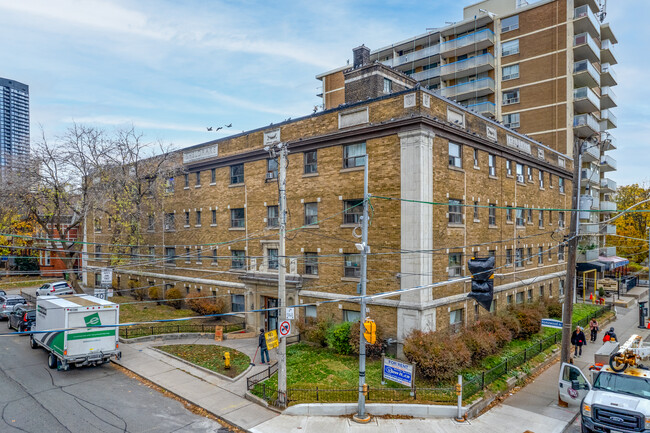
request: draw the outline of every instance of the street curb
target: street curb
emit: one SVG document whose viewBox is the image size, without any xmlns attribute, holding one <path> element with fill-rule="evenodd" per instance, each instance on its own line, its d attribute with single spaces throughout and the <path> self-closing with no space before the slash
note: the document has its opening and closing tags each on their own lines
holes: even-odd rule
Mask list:
<svg viewBox="0 0 650 433">
<path fill-rule="evenodd" d="M 212 333 L 174 333 L 170 334 L 159 334 L 133 338 L 125 339 L 127 338 L 119 337 L 118 336 L 120 343 L 127 344 L 139 343 L 159 340 L 164 341 L 169 340 L 173 340 L 185 338 L 203 338 L 212 339 L 215 335 Z"/>
<path fill-rule="evenodd" d="M 215 376 L 220 379 L 233 383 L 240 379 L 242 376 L 247 374 L 253 367 L 249 365 L 247 369 L 234 378 L 231 378 L 198 365 L 177 356 L 170 354 L 159 349 L 155 347 L 149 347 L 149 349 L 153 350 L 158 353 L 162 354 L 166 356 L 174 359 L 192 367 L 200 370 L 208 374 Z"/>
<path fill-rule="evenodd" d="M 115 359 L 111 361 L 115 363 L 126 370 L 145 381 L 151 382 L 158 387 L 175 396 L 180 400 L 187 402 L 200 409 L 204 410 L 211 415 L 227 424 L 244 432 L 251 433 L 249 430 L 227 419 L 226 418 L 211 411 L 192 399 L 182 396 L 172 391 L 156 381 L 154 379 L 145 377 L 137 373 L 116 361 Z"/>
<path fill-rule="evenodd" d="M 267 402 L 261 398 L 254 395 L 249 391 L 246 391 L 244 397 L 246 399 L 261 406 L 266 407 L 266 408 L 279 414 L 283 414 L 283 411 L 271 405 Z"/>
</svg>

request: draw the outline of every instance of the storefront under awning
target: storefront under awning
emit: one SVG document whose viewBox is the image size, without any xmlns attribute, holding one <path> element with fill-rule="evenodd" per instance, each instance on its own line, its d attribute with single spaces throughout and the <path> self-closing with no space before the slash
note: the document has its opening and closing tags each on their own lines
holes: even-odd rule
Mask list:
<svg viewBox="0 0 650 433">
<path fill-rule="evenodd" d="M 616 256 L 611 256 L 607 257 L 603 256 L 599 256 L 598 261 L 606 264 L 609 266 L 608 270 L 610 270 L 626 266 L 629 264 L 629 260 L 627 259 Z"/>
</svg>

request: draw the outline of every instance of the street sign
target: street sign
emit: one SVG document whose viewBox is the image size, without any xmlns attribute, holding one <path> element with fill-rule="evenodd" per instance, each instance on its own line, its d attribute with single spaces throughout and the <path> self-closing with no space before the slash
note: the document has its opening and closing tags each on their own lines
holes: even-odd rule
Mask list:
<svg viewBox="0 0 650 433">
<path fill-rule="evenodd" d="M 411 387 L 413 382 L 413 365 L 405 363 L 389 358 L 383 358 L 383 378 L 403 385 Z"/>
<path fill-rule="evenodd" d="M 281 322 L 279 328 L 279 333 L 281 337 L 285 337 L 289 335 L 291 331 L 291 322 L 287 320 Z"/>
<path fill-rule="evenodd" d="M 265 339 L 268 351 L 279 346 L 278 336 L 277 335 L 277 330 L 273 330 L 266 333 L 265 334 Z"/>
<path fill-rule="evenodd" d="M 113 269 L 111 268 L 102 268 L 101 271 L 101 285 L 104 286 L 112 286 L 113 274 Z"/>
<path fill-rule="evenodd" d="M 563 322 L 559 320 L 551 319 L 546 318 L 541 320 L 541 326 L 544 327 L 554 328 L 558 329 L 562 329 L 563 325 Z"/>
<path fill-rule="evenodd" d="M 294 318 L 295 313 L 294 311 L 294 307 L 287 307 L 286 310 L 286 319 L 289 320 L 294 320 L 295 316 Z"/>
<path fill-rule="evenodd" d="M 107 290 L 105 289 L 94 289 L 94 296 L 100 299 L 106 300 L 107 298 Z"/>
</svg>

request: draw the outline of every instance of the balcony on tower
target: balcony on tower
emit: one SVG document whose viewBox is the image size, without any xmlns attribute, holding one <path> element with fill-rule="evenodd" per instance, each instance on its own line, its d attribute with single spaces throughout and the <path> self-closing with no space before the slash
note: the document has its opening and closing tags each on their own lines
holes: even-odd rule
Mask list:
<svg viewBox="0 0 650 433">
<path fill-rule="evenodd" d="M 600 131 L 604 131 L 610 129 L 617 128 L 617 120 L 616 116 L 609 109 L 605 109 L 601 111 Z"/>
<path fill-rule="evenodd" d="M 606 193 L 612 193 L 616 192 L 617 185 L 616 182 L 608 178 L 601 178 L 600 183 L 601 188 L 601 192 Z"/>
<path fill-rule="evenodd" d="M 423 81 L 432 79 L 436 78 L 440 78 L 440 67 L 434 67 L 415 73 L 411 74 L 410 77 L 418 81 Z"/>
<path fill-rule="evenodd" d="M 594 145 L 587 143 L 583 147 L 582 158 L 582 162 L 598 162 L 600 159 L 600 151 L 597 145 Z"/>
<path fill-rule="evenodd" d="M 472 97 L 479 97 L 494 93 L 495 85 L 493 78 L 484 78 L 478 80 L 457 84 L 453 86 L 445 87 L 441 89 L 442 96 L 453 99 L 460 100 L 468 99 Z"/>
<path fill-rule="evenodd" d="M 441 66 L 440 71 L 441 79 L 446 80 L 465 77 L 465 76 L 474 75 L 494 69 L 494 56 L 489 53 L 468 58 L 447 64 Z"/>
<path fill-rule="evenodd" d="M 595 38 L 600 36 L 600 25 L 599 21 L 590 7 L 587 4 L 574 8 L 574 33 L 588 33 Z"/>
<path fill-rule="evenodd" d="M 581 60 L 589 60 L 591 63 L 600 61 L 600 50 L 598 46 L 590 34 L 585 32 L 574 36 L 574 60 L 578 61 Z"/>
<path fill-rule="evenodd" d="M 581 181 L 583 187 L 589 186 L 587 185 L 595 186 L 599 185 L 599 173 L 595 170 L 587 168 L 581 168 Z"/>
<path fill-rule="evenodd" d="M 605 155 L 601 158 L 600 163 L 600 168 L 601 172 L 605 172 L 616 171 L 617 167 L 617 163 L 615 159 L 609 155 Z"/>
<path fill-rule="evenodd" d="M 573 71 L 574 81 L 574 86 L 579 88 L 580 87 L 590 87 L 588 88 L 598 87 L 601 81 L 601 77 L 599 73 L 596 69 L 591 63 L 591 62 L 585 59 L 574 63 Z"/>
<path fill-rule="evenodd" d="M 615 93 L 612 88 L 613 87 L 605 86 L 601 87 L 601 91 L 600 106 L 601 109 L 606 109 L 613 108 L 617 106 L 617 98 Z"/>
<path fill-rule="evenodd" d="M 601 86 L 617 86 L 617 75 L 609 63 L 603 63 L 601 66 L 601 73 L 600 80 Z"/>
<path fill-rule="evenodd" d="M 606 224 L 600 228 L 600 234 L 611 235 L 616 235 L 616 225 L 612 224 Z"/>
<path fill-rule="evenodd" d="M 601 61 L 605 63 L 613 64 L 617 64 L 617 60 L 615 54 L 615 50 L 613 47 L 613 42 L 607 39 L 601 41 L 601 49 L 600 53 Z"/>
<path fill-rule="evenodd" d="M 440 53 L 442 58 L 454 57 L 482 50 L 494 45 L 494 33 L 489 29 L 485 29 L 474 32 L 452 39 L 446 41 L 440 44 Z"/>
<path fill-rule="evenodd" d="M 574 109 L 576 113 L 592 113 L 598 111 L 600 108 L 600 100 L 594 91 L 587 87 L 581 87 L 573 90 L 574 105 Z"/>
<path fill-rule="evenodd" d="M 603 211 L 611 212 L 615 212 L 617 209 L 616 203 L 612 201 L 606 200 L 602 200 L 600 203 L 600 209 Z"/>
<path fill-rule="evenodd" d="M 604 247 L 600 248 L 600 255 L 603 256 L 608 257 L 612 257 L 616 256 L 616 247 Z"/>
<path fill-rule="evenodd" d="M 496 107 L 494 103 L 489 101 L 485 101 L 483 102 L 475 103 L 466 105 L 467 108 L 482 115 L 490 117 L 494 117 L 496 113 Z"/>
<path fill-rule="evenodd" d="M 576 135 L 581 138 L 587 138 L 600 131 L 600 126 L 598 120 L 591 114 L 587 113 L 585 114 L 581 114 L 574 116 L 573 128 Z"/>
</svg>

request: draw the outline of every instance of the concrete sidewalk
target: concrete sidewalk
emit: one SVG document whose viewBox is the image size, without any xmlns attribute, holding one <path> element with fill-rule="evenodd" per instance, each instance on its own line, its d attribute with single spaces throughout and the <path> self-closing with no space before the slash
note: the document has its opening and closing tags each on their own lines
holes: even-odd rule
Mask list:
<svg viewBox="0 0 650 433">
<path fill-rule="evenodd" d="M 165 355 L 152 349 L 152 347 L 168 344 L 217 344 L 213 340 L 202 338 L 187 338 L 167 341 L 162 340 L 123 344 L 121 345 L 122 357 L 118 364 L 195 405 L 200 407 L 233 425 L 246 430 L 278 416 L 278 413 L 265 408 L 244 398 L 246 387 L 246 377 L 261 371 L 268 367 L 257 364 L 235 381 L 226 380 Z M 252 339 L 226 340 L 218 344 L 233 348 L 246 354 L 253 359 L 257 345 L 257 338 Z"/>
<path fill-rule="evenodd" d="M 241 379 L 233 382 L 218 378 L 211 374 L 152 350 L 152 346 L 167 344 L 217 344 L 212 340 L 201 338 L 186 338 L 172 341 L 152 341 L 122 345 L 123 356 L 119 364 L 141 376 L 234 425 L 254 433 L 298 432 L 303 433 L 340 432 L 368 432 L 372 431 L 416 433 L 421 432 L 454 432 L 459 431 L 489 433 L 511 432 L 562 433 L 577 417 L 577 408 L 562 408 L 557 405 L 557 386 L 560 366 L 557 362 L 537 377 L 534 381 L 476 419 L 460 424 L 450 419 L 400 419 L 374 418 L 369 425 L 359 425 L 344 417 L 299 416 L 282 415 L 244 399 L 247 377 L 268 367 L 257 365 L 251 368 Z M 625 310 L 619 308 L 617 320 L 608 326 L 614 326 L 620 341 L 624 341 L 632 334 L 640 334 L 645 338 L 649 331 L 637 328 L 639 311 L 635 307 Z M 257 338 L 241 340 L 226 340 L 218 344 L 240 350 L 253 358 L 257 344 Z M 585 371 L 593 362 L 593 355 L 602 344 L 598 342 L 583 347 L 583 355 L 573 362 Z M 600 331 L 600 339 L 604 331 Z"/>
</svg>

